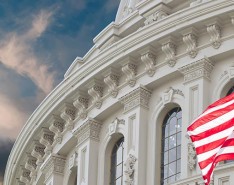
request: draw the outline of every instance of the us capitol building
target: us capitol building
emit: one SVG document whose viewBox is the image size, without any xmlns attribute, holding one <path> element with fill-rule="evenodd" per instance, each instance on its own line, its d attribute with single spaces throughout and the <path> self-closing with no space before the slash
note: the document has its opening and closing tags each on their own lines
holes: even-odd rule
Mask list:
<svg viewBox="0 0 234 185">
<path fill-rule="evenodd" d="M 193 146 L 186 136 L 187 127 L 208 105 L 222 97 L 234 92 L 234 0 L 121 0 L 115 21 L 110 24 L 94 38 L 94 45 L 83 58 L 77 57 L 64 75 L 64 79 L 45 99 L 31 116 L 22 130 L 10 154 L 4 179 L 4 185 L 169 185 L 204 185 L 197 162 Z M 234 185 L 234 161 L 225 161 L 218 164 L 214 171 L 214 175 L 211 185 Z"/>
</svg>

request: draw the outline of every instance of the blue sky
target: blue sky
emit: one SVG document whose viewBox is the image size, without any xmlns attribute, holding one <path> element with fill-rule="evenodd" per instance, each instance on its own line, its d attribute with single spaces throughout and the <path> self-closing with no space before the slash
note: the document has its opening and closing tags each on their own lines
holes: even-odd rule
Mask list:
<svg viewBox="0 0 234 185">
<path fill-rule="evenodd" d="M 52 0 L 48 1 L 16 0 L 0 0 L 0 185 L 1 183 L 1 177 L 3 174 L 7 157 L 12 146 L 23 125 L 34 110 L 50 91 L 63 79 L 63 75 L 76 57 L 78 56 L 82 57 L 93 45 L 93 38 L 104 28 L 111 22 L 114 21 L 118 5 L 120 0 Z"/>
</svg>

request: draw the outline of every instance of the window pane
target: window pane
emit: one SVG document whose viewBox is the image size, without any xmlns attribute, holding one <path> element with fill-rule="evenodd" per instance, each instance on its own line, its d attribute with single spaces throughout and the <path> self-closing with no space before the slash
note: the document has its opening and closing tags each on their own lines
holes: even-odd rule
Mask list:
<svg viewBox="0 0 234 185">
<path fill-rule="evenodd" d="M 175 182 L 175 176 L 171 176 L 168 181 L 170 183 Z"/>
<path fill-rule="evenodd" d="M 122 178 L 120 178 L 116 180 L 116 185 L 122 185 Z"/>
<path fill-rule="evenodd" d="M 169 150 L 169 163 L 175 161 L 176 159 L 176 148 L 172 148 L 174 149 Z"/>
<path fill-rule="evenodd" d="M 174 163 L 170 163 L 169 166 L 169 176 L 171 176 L 175 174 L 176 172 L 176 162 L 172 162 Z"/>
<path fill-rule="evenodd" d="M 177 173 L 180 172 L 181 172 L 181 160 L 178 160 L 177 163 Z"/>
<path fill-rule="evenodd" d="M 163 176 L 164 174 L 164 179 L 168 178 L 168 165 L 165 165 L 164 169 L 164 173 Z"/>
<path fill-rule="evenodd" d="M 178 133 L 177 134 L 177 145 L 181 145 L 181 132 L 180 132 Z"/>
<path fill-rule="evenodd" d="M 164 141 L 164 151 L 167 151 L 168 149 L 168 139 L 167 137 Z"/>
<path fill-rule="evenodd" d="M 167 164 L 168 164 L 168 152 L 165 152 L 164 155 L 164 165 Z"/>
<path fill-rule="evenodd" d="M 176 140 L 175 135 L 171 135 L 173 136 L 170 136 L 169 141 L 169 149 L 176 147 Z"/>
<path fill-rule="evenodd" d="M 121 176 L 122 176 L 122 165 L 121 164 L 117 166 L 116 169 L 116 178 L 117 178 Z"/>
<path fill-rule="evenodd" d="M 117 157 L 116 155 L 117 164 L 116 162 L 117 165 L 121 163 L 122 161 L 122 151 L 123 153 L 121 145 L 117 151 Z"/>
<path fill-rule="evenodd" d="M 177 159 L 179 159 L 181 155 L 181 146 L 178 146 L 177 149 Z"/>
<path fill-rule="evenodd" d="M 177 119 L 178 118 L 174 117 L 173 117 L 170 121 L 169 125 L 170 123 L 169 128 L 169 135 L 175 134 L 176 132 Z"/>
</svg>

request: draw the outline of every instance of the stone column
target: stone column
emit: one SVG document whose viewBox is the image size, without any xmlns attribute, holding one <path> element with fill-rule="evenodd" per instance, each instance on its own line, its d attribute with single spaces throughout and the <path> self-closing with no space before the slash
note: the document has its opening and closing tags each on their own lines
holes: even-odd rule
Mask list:
<svg viewBox="0 0 234 185">
<path fill-rule="evenodd" d="M 184 133 L 186 133 L 187 127 L 196 118 L 200 115 L 211 102 L 209 95 L 210 77 L 211 72 L 213 68 L 213 64 L 208 58 L 204 58 L 180 68 L 179 70 L 184 76 L 184 83 L 185 91 L 184 89 L 185 99 L 185 104 L 183 112 L 183 116 L 184 122 L 188 124 L 182 127 Z M 182 149 L 182 151 L 188 151 L 186 152 L 182 152 L 182 159 L 186 159 L 182 161 L 182 166 L 187 168 L 182 168 L 181 175 L 182 173 L 182 178 L 194 175 L 201 172 L 196 168 L 196 157 L 193 146 L 189 140 L 182 140 L 182 147 L 187 147 Z"/>
<path fill-rule="evenodd" d="M 78 167 L 77 172 L 78 170 L 77 179 L 77 184 L 82 185 L 95 185 L 97 184 L 98 164 L 98 159 L 99 139 L 99 135 L 101 127 L 101 124 L 97 121 L 93 119 L 89 118 L 88 119 L 88 120 L 81 125 L 78 129 L 74 131 L 74 134 L 77 138 L 77 143 L 78 163 Z"/>
<path fill-rule="evenodd" d="M 45 185 L 63 185 L 64 175 L 64 170 L 65 164 L 66 162 L 65 157 L 58 155 L 52 154 L 52 155 L 48 157 L 48 158 L 44 163 L 42 167 L 41 168 L 44 175 L 45 173 Z"/>
<path fill-rule="evenodd" d="M 151 92 L 144 87 L 140 86 L 131 92 L 121 98 L 120 100 L 124 105 L 124 113 L 126 117 L 127 122 L 126 127 L 127 125 L 127 138 L 125 138 L 125 144 L 127 152 L 127 156 L 125 160 L 124 178 L 125 184 L 130 185 L 130 184 L 139 185 L 146 184 L 146 170 L 144 167 L 147 162 L 147 139 L 148 117 L 148 108 L 149 100 L 151 96 Z"/>
</svg>

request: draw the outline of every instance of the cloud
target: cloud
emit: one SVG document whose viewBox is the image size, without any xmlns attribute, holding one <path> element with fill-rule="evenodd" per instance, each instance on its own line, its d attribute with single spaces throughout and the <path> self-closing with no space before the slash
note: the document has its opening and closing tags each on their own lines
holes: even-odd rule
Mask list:
<svg viewBox="0 0 234 185">
<path fill-rule="evenodd" d="M 6 36 L 4 40 L 0 41 L 0 62 L 4 64 L 7 67 L 14 70 L 19 74 L 29 77 L 36 85 L 36 86 L 46 94 L 47 94 L 53 89 L 54 79 L 54 73 L 50 72 L 49 67 L 45 64 L 43 64 L 40 60 L 35 54 L 33 50 L 33 42 L 43 34 L 49 25 L 51 17 L 53 13 L 49 11 L 43 10 L 33 18 L 32 24 L 28 31 L 21 35 L 15 32 L 14 33 L 10 33 Z"/>
</svg>

